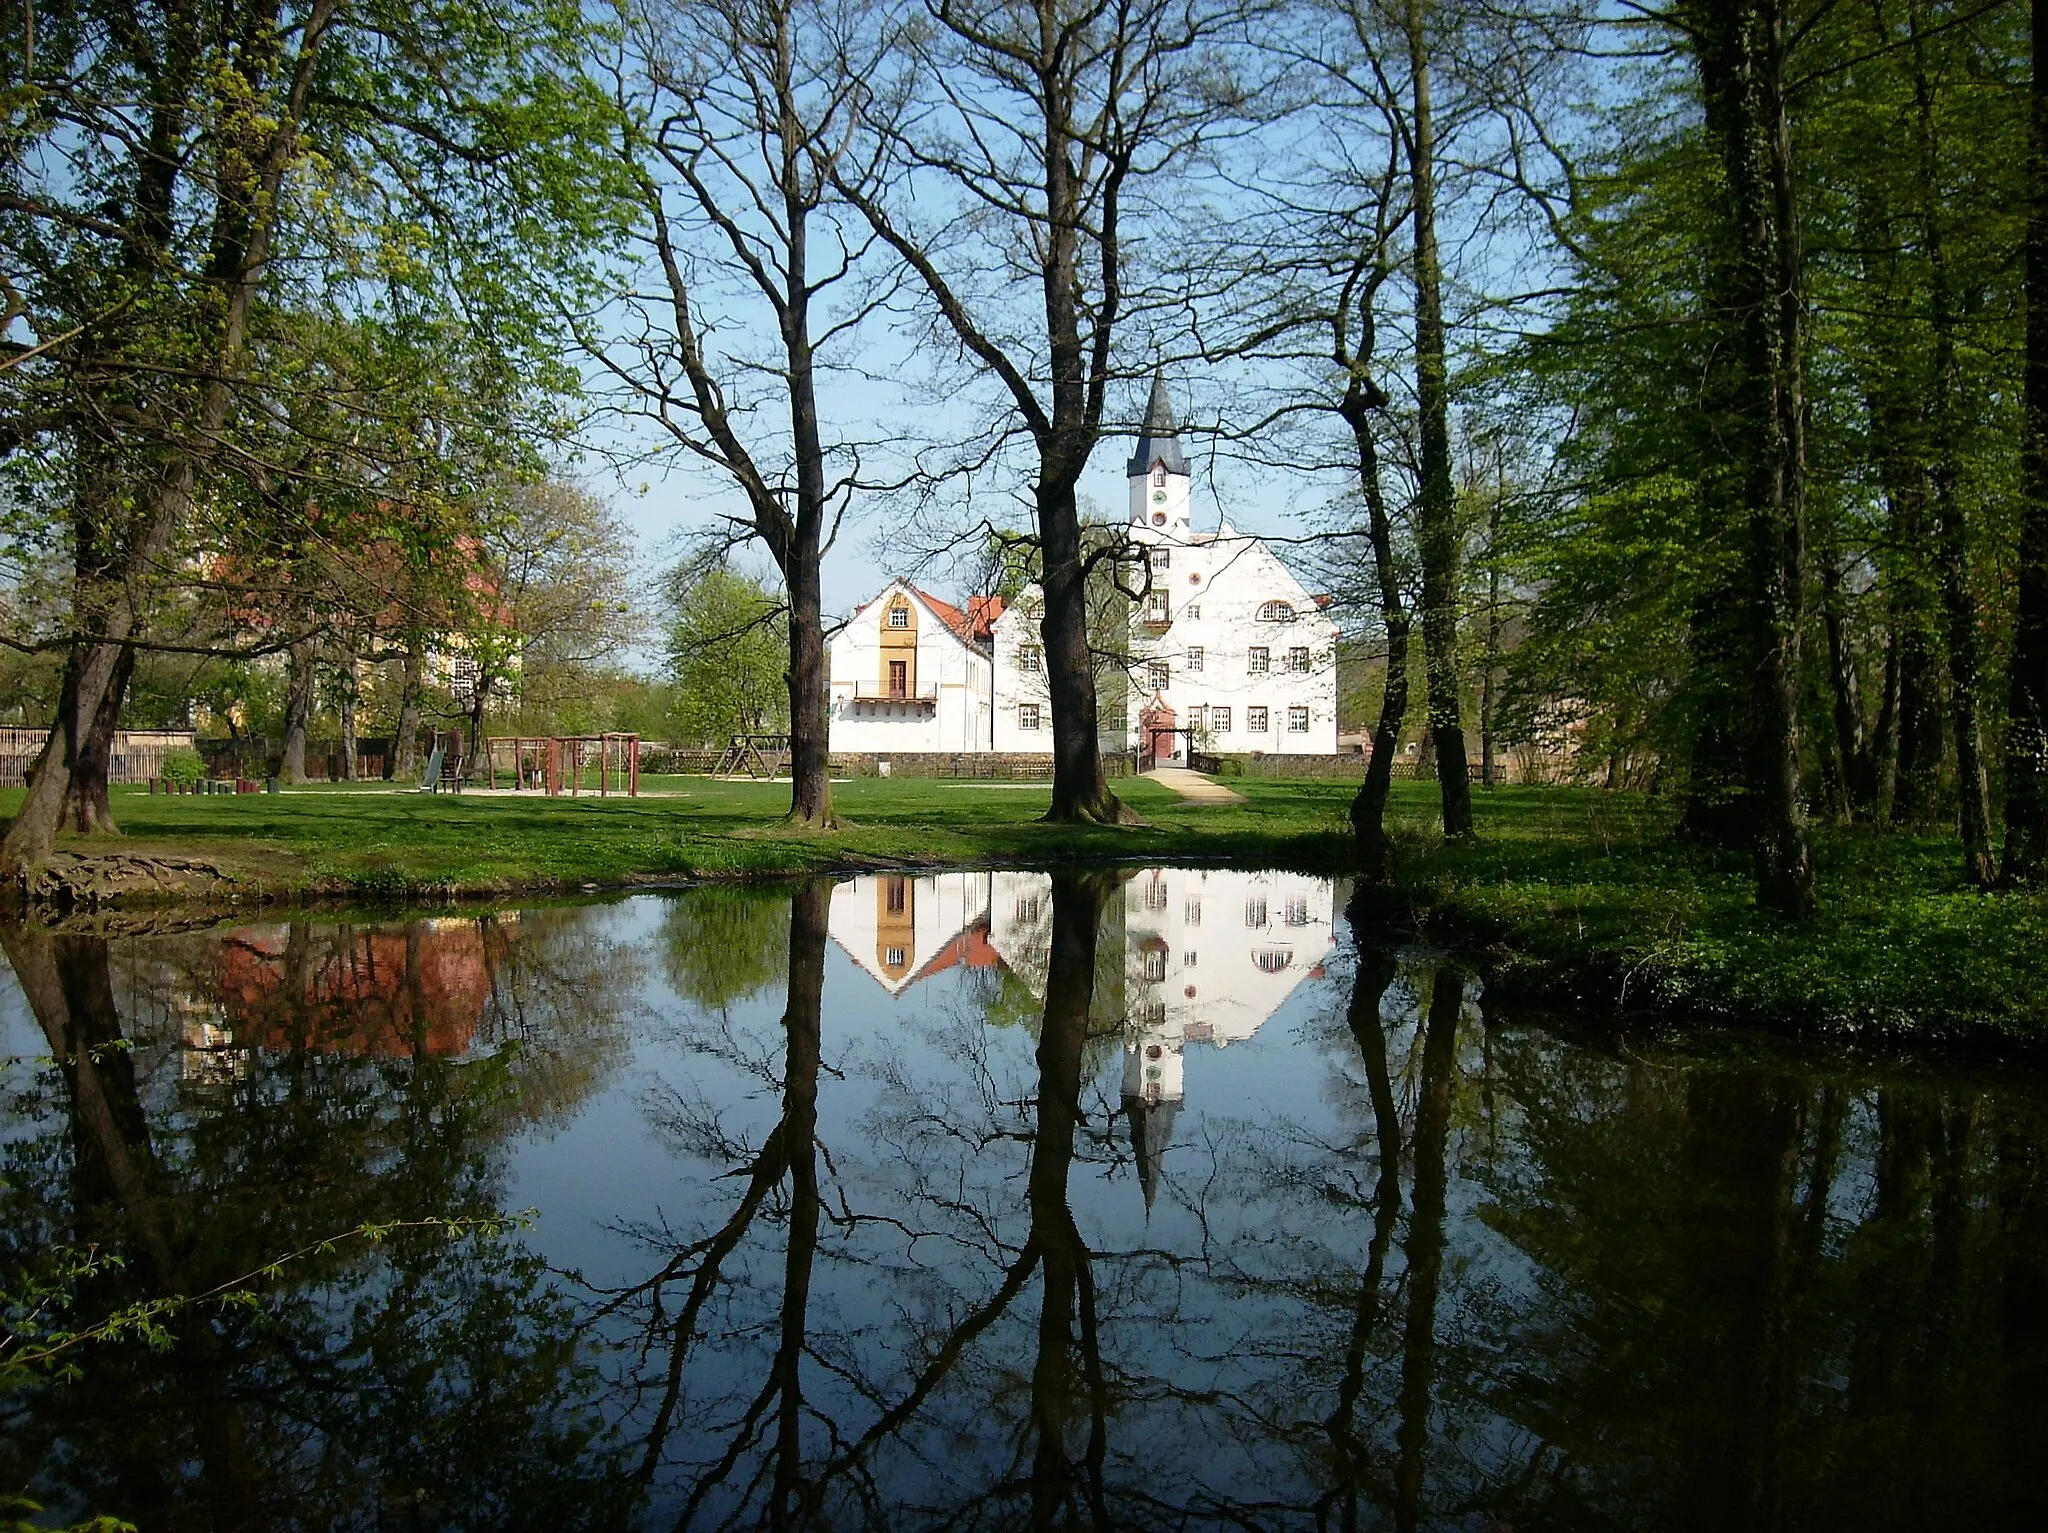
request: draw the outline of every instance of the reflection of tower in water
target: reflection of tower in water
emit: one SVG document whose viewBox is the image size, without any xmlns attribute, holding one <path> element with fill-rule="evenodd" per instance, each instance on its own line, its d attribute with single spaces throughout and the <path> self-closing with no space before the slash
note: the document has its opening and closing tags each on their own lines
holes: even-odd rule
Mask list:
<svg viewBox="0 0 2048 1533">
<path fill-rule="evenodd" d="M 1219 1049 L 1250 1039 L 1306 977 L 1320 976 L 1329 949 L 1334 945 L 1332 888 L 1326 880 L 1284 873 L 1159 868 L 1138 874 L 1125 888 L 1127 1010 L 1122 1095 L 1146 1208 L 1154 1206 L 1178 1112 L 1185 1099 L 1184 1064 L 1188 1044 L 1206 1044 Z"/>
</svg>

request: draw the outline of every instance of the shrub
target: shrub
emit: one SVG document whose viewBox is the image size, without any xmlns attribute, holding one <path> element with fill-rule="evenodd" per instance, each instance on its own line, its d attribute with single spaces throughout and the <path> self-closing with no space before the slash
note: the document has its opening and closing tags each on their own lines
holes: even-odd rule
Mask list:
<svg viewBox="0 0 2048 1533">
<path fill-rule="evenodd" d="M 204 765 L 202 759 L 196 751 L 187 749 L 168 751 L 163 760 L 160 775 L 167 781 L 182 785 L 197 783 L 204 775 Z"/>
</svg>

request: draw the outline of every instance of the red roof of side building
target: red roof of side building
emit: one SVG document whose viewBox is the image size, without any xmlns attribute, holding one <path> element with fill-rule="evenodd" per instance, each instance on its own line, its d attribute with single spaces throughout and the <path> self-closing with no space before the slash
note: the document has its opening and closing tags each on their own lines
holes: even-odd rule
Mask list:
<svg viewBox="0 0 2048 1533">
<path fill-rule="evenodd" d="M 971 596 L 966 611 L 919 588 L 911 587 L 919 597 L 957 636 L 969 644 L 982 645 L 989 641 L 993 624 L 1004 610 L 1005 602 L 1001 596 Z"/>
<path fill-rule="evenodd" d="M 973 968 L 1000 968 L 1006 965 L 990 940 L 990 926 L 985 922 L 979 922 L 960 932 L 924 965 L 913 978 L 914 983 L 944 970 L 958 966 Z"/>
</svg>

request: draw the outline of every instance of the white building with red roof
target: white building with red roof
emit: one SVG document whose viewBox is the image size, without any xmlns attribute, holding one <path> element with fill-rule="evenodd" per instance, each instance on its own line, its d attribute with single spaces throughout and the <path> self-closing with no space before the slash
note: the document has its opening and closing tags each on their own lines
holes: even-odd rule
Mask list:
<svg viewBox="0 0 2048 1533">
<path fill-rule="evenodd" d="M 899 579 L 855 612 L 830 645 L 830 748 L 836 752 L 985 752 L 992 748 L 994 653 L 993 626 L 1005 607 L 1002 597 L 972 598 L 965 610 Z"/>
</svg>

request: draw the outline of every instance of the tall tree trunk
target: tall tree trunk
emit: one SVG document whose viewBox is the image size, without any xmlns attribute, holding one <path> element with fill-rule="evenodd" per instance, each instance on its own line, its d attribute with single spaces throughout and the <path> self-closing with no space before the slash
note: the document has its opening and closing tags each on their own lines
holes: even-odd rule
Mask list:
<svg viewBox="0 0 2048 1533">
<path fill-rule="evenodd" d="M 1739 408 L 1745 454 L 1749 634 L 1747 736 L 1744 745 L 1744 776 L 1753 826 L 1757 903 L 1791 920 L 1814 912 L 1813 862 L 1799 791 L 1797 679 L 1804 565 L 1803 281 L 1786 96 L 1787 22 L 1779 0 L 1690 0 L 1709 126 L 1718 140 L 1734 219 L 1720 277 L 1722 306 L 1739 322 L 1745 379 Z"/>
<path fill-rule="evenodd" d="M 1988 781 L 1983 755 L 1980 719 L 1981 669 L 1976 607 L 1969 581 L 1967 523 L 1958 492 L 1959 375 L 1955 338 L 1957 320 L 1938 205 L 1939 175 L 1933 101 L 1917 7 L 1909 12 L 1914 30 L 1914 83 L 1919 130 L 1922 240 L 1929 268 L 1934 370 L 1930 415 L 1935 450 L 1931 476 L 1958 772 L 1958 824 L 1967 878 L 1987 889 L 1997 883 Z"/>
<path fill-rule="evenodd" d="M 1422 577 L 1422 618 L 1430 731 L 1436 750 L 1443 827 L 1446 837 L 1461 838 L 1473 834 L 1471 799 L 1461 718 L 1458 613 L 1461 548 L 1449 431 L 1449 382 L 1435 209 L 1435 133 L 1425 9 L 1420 0 L 1409 0 L 1404 15 L 1413 96 L 1409 141 L 1414 250 L 1416 381 L 1420 439 L 1420 491 L 1417 509 L 1417 538 Z"/>
<path fill-rule="evenodd" d="M 1057 822 L 1136 823 L 1137 817 L 1109 790 L 1100 759 L 1098 698 L 1088 632 L 1087 595 L 1077 507 L 1072 483 L 1063 477 L 1061 486 L 1038 492 L 1038 516 L 1044 607 L 1040 629 L 1054 738 L 1052 803 L 1045 818 Z"/>
<path fill-rule="evenodd" d="M 1361 863 L 1369 875 L 1384 879 L 1391 873 L 1391 842 L 1384 829 L 1385 809 L 1390 795 L 1392 770 L 1408 710 L 1410 622 L 1403 600 L 1393 553 L 1392 534 L 1371 412 L 1383 407 L 1387 398 L 1356 363 L 1340 410 L 1352 431 L 1359 461 L 1361 487 L 1368 513 L 1368 535 L 1387 650 L 1383 695 L 1364 779 L 1351 804 L 1349 815 Z M 1361 305 L 1367 337 L 1371 334 L 1369 293 Z M 1361 340 L 1360 355 L 1369 354 L 1370 340 Z"/>
<path fill-rule="evenodd" d="M 75 679 L 30 776 L 25 800 L 0 841 L 0 867 L 18 869 L 48 857 L 71 794 L 71 780 L 86 733 L 106 699 L 114 674 L 141 621 L 124 586 L 153 576 L 183 524 L 197 489 L 200 458 L 219 440 L 229 415 L 257 279 L 268 259 L 283 179 L 294 158 L 319 56 L 338 0 L 315 0 L 298 25 L 296 57 L 279 59 L 277 0 L 262 0 L 242 11 L 235 49 L 245 87 L 268 91 L 283 80 L 287 94 L 270 110 L 235 113 L 232 130 L 222 133 L 218 161 L 232 169 L 218 181 L 205 270 L 206 283 L 223 299 L 209 307 L 197 352 L 215 362 L 184 436 L 147 458 L 136 491 L 138 505 L 107 582 L 90 579 L 87 585 L 112 587 L 112 596 L 93 589 L 73 616 L 88 637 L 74 644 L 67 670 Z M 141 183 L 166 210 L 175 198 L 170 156 L 145 156 Z M 151 131 L 158 133 L 166 111 L 183 114 L 183 100 L 161 103 Z"/>
<path fill-rule="evenodd" d="M 125 647 L 86 733 L 71 775 L 69 813 L 79 834 L 119 834 L 110 808 L 109 791 L 113 750 L 120 714 L 135 665 L 135 651 Z"/>
<path fill-rule="evenodd" d="M 1881 817 L 1889 815 L 1895 794 L 1898 763 L 1898 725 L 1901 695 L 1900 679 L 1901 665 L 1899 633 L 1895 624 L 1888 626 L 1880 706 L 1872 737 L 1871 751 L 1875 784 L 1874 813 Z"/>
<path fill-rule="evenodd" d="M 284 740 L 280 776 L 288 785 L 306 782 L 306 756 L 307 736 L 314 705 L 316 671 L 314 648 L 311 641 L 302 641 L 288 650 L 288 686 L 284 719 Z"/>
<path fill-rule="evenodd" d="M 2027 213 L 2025 251 L 2025 336 L 2021 464 L 2021 525 L 2016 574 L 2018 593 L 2005 748 L 2004 878 L 2013 885 L 2037 883 L 2048 869 L 2048 0 L 2031 0 L 2031 79 L 2028 103 Z"/>
<path fill-rule="evenodd" d="M 1847 631 L 1847 598 L 1839 562 L 1831 557 L 1822 561 L 1820 576 L 1823 595 L 1823 621 L 1828 651 L 1828 675 L 1838 756 L 1848 818 L 1867 819 L 1875 810 L 1877 795 L 1876 772 L 1864 726 L 1864 711 L 1854 648 Z"/>
<path fill-rule="evenodd" d="M 337 715 L 340 738 L 341 774 L 344 781 L 355 782 L 358 778 L 357 711 L 358 687 L 354 655 L 344 654 L 337 680 Z"/>
<path fill-rule="evenodd" d="M 402 662 L 400 701 L 394 735 L 394 756 L 391 775 L 395 780 L 410 781 L 420 769 L 419 753 L 420 703 L 424 676 L 424 644 L 415 638 L 408 643 Z"/>
</svg>

